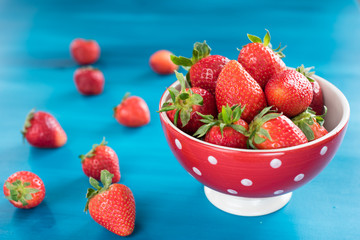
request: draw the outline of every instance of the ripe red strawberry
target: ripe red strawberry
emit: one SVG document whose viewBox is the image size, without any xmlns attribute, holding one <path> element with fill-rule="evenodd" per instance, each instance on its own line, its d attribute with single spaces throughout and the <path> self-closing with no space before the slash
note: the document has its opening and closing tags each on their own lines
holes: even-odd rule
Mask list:
<svg viewBox="0 0 360 240">
<path fill-rule="evenodd" d="M 126 93 L 122 100 L 120 104 L 115 107 L 114 108 L 114 116 L 117 121 L 121 124 L 128 127 L 139 127 L 148 124 L 150 121 L 150 114 L 148 106 L 144 100 L 140 97 L 136 96 L 130 96 L 130 93 Z"/>
<path fill-rule="evenodd" d="M 288 69 L 278 74 L 273 76 L 268 82 L 265 88 L 265 93 L 268 104 L 273 106 L 277 108 L 279 112 L 281 112 L 288 117 L 293 117 L 297 115 L 306 110 L 309 106 L 312 100 L 313 96 L 313 90 L 311 84 L 307 78 L 302 74 L 292 69 Z"/>
<path fill-rule="evenodd" d="M 104 84 L 104 77 L 103 73 L 99 70 L 91 67 L 81 67 L 76 70 L 74 74 L 74 81 L 78 91 L 82 94 L 85 95 L 97 95 L 103 92 Z"/>
<path fill-rule="evenodd" d="M 187 76 L 188 80 L 190 80 L 192 87 L 198 87 L 206 90 L 213 94 L 215 94 L 216 83 L 219 75 L 224 66 L 231 60 L 223 56 L 217 55 L 210 55 L 211 49 L 204 40 L 203 44 L 198 42 L 194 44 L 193 55 L 191 59 L 182 57 L 171 56 L 172 61 L 176 64 L 185 67 L 190 72 Z"/>
<path fill-rule="evenodd" d="M 104 187 L 100 187 L 99 182 L 90 177 L 90 183 L 96 190 L 89 188 L 86 196 L 88 200 L 85 207 L 85 212 L 89 211 L 91 217 L 99 224 L 115 234 L 122 236 L 128 236 L 133 232 L 135 225 L 135 202 L 134 197 L 130 189 L 126 186 L 122 184 L 111 184 L 113 175 L 106 170 L 101 170 L 101 181 Z"/>
<path fill-rule="evenodd" d="M 315 140 L 327 134 L 328 132 L 323 125 L 324 123 L 324 118 L 322 118 L 326 115 L 327 109 L 325 106 L 325 113 L 322 115 L 317 116 L 315 112 L 310 108 L 300 114 L 292 119 L 292 120 L 302 131 L 306 136 L 309 142 L 310 141 Z"/>
<path fill-rule="evenodd" d="M 211 143 L 224 146 L 238 148 L 247 148 L 247 136 L 248 125 L 245 121 L 241 119 L 241 114 L 244 109 L 237 105 L 235 105 L 231 108 L 227 105 L 226 107 L 224 106 L 218 116 L 216 121 L 212 115 L 205 115 L 198 113 L 203 118 L 201 121 L 206 124 L 202 126 L 198 129 L 198 131 L 193 135 L 199 138 L 205 135 L 205 141 Z"/>
<path fill-rule="evenodd" d="M 266 84 L 271 77 L 276 74 L 286 69 L 286 64 L 280 59 L 286 56 L 281 51 L 285 48 L 280 49 L 280 46 L 276 49 L 273 50 L 270 43 L 270 33 L 266 30 L 267 32 L 263 40 L 263 42 L 259 37 L 248 34 L 248 39 L 252 42 L 244 46 L 240 51 L 238 58 L 238 60 L 250 75 L 258 82 L 260 86 L 264 89 Z"/>
<path fill-rule="evenodd" d="M 25 171 L 20 171 L 11 175 L 6 181 L 3 187 L 5 197 L 9 200 L 11 204 L 18 208 L 22 208 L 27 209 L 35 207 L 39 205 L 43 200 L 45 196 L 45 189 L 43 181 L 35 174 L 31 172 Z"/>
<path fill-rule="evenodd" d="M 256 116 L 249 126 L 249 130 L 250 134 L 248 141 L 249 146 L 255 149 L 273 149 L 284 148 L 299 145 L 308 142 L 307 138 L 301 130 L 288 118 L 280 113 L 275 113 L 271 111 L 271 107 L 266 107 Z"/>
<path fill-rule="evenodd" d="M 267 106 L 265 96 L 263 91 L 260 86 L 241 65 L 240 63 L 232 59 L 223 69 L 218 78 L 216 89 L 216 98 L 217 108 L 220 113 L 223 106 L 230 105 L 228 106 L 238 105 L 245 106 L 245 109 L 242 114 L 242 119 L 249 123 L 263 108 Z"/>
<path fill-rule="evenodd" d="M 177 71 L 179 67 L 172 62 L 170 58 L 171 52 L 167 50 L 160 50 L 151 55 L 149 62 L 149 64 L 153 71 L 157 73 L 162 75 L 173 74 L 176 69 Z"/>
<path fill-rule="evenodd" d="M 86 176 L 95 178 L 95 179 L 100 181 L 101 171 L 105 169 L 109 171 L 109 172 L 115 176 L 112 179 L 113 183 L 120 181 L 120 175 L 119 162 L 118 157 L 114 150 L 108 146 L 104 138 L 100 144 L 94 144 L 91 150 L 87 154 L 78 156 L 81 160 L 83 170 Z"/>
<path fill-rule="evenodd" d="M 36 112 L 33 108 L 27 116 L 25 122 L 22 132 L 23 136 L 32 146 L 42 148 L 57 148 L 63 146 L 67 141 L 67 136 L 66 134 L 56 119 L 50 114 L 45 112 L 40 111 Z"/>
<path fill-rule="evenodd" d="M 310 72 L 314 67 L 305 68 L 304 65 L 302 65 L 295 70 L 303 74 L 311 83 L 313 91 L 313 99 L 309 107 L 311 107 L 313 111 L 315 111 L 317 115 L 322 115 L 324 112 L 324 100 L 322 90 L 317 80 L 314 79 L 313 76 L 316 73 L 314 72 Z"/>
<path fill-rule="evenodd" d="M 81 65 L 86 65 L 95 63 L 99 58 L 100 54 L 100 48 L 98 44 L 95 40 L 87 40 L 79 38 L 72 40 L 70 47 L 70 51 L 72 56 L 77 63 Z"/>
<path fill-rule="evenodd" d="M 174 88 L 168 88 L 171 98 L 169 102 L 165 103 L 159 111 L 160 112 L 166 111 L 169 118 L 178 128 L 187 133 L 191 135 L 195 133 L 199 127 L 201 127 L 204 123 L 201 122 L 202 117 L 196 113 L 198 112 L 205 115 L 216 115 L 216 105 L 214 96 L 206 90 L 199 88 L 186 88 L 185 83 L 185 79 L 182 74 L 175 71 L 176 76 L 181 86 L 180 92 Z"/>
</svg>

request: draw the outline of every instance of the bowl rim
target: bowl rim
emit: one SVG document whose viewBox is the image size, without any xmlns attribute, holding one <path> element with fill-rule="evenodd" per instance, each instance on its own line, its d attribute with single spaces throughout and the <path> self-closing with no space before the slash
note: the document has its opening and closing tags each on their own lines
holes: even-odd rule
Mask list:
<svg viewBox="0 0 360 240">
<path fill-rule="evenodd" d="M 245 149 L 228 147 L 214 144 L 206 142 L 188 134 L 182 131 L 173 124 L 170 120 L 165 112 L 160 112 L 160 117 L 171 127 L 177 132 L 185 137 L 202 144 L 206 145 L 210 147 L 233 151 L 237 152 L 256 153 L 274 153 L 291 151 L 316 145 L 319 143 L 331 138 L 337 134 L 345 127 L 349 120 L 350 114 L 350 107 L 348 101 L 342 92 L 334 85 L 320 76 L 313 75 L 314 78 L 319 81 L 320 85 L 327 85 L 334 90 L 337 96 L 339 96 L 340 102 L 344 113 L 342 116 L 340 121 L 335 128 L 330 131 L 329 133 L 322 137 L 313 141 L 303 144 L 295 146 L 285 148 L 273 149 Z M 159 110 L 165 101 L 165 100 L 169 98 L 169 93 L 168 89 L 171 87 L 175 87 L 180 84 L 177 80 L 165 90 L 160 100 L 159 105 Z"/>
</svg>

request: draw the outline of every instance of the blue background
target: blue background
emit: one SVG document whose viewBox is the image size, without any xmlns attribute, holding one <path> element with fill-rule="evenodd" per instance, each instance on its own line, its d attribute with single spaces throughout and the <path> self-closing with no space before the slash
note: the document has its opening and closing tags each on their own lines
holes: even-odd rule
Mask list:
<svg viewBox="0 0 360 240">
<path fill-rule="evenodd" d="M 119 237 L 98 225 L 83 211 L 88 180 L 83 173 L 78 155 L 85 153 L 105 136 L 110 145 L 118 154 L 122 177 L 121 182 L 131 188 L 135 197 L 137 210 L 135 231 L 128 239 L 359 239 L 360 197 L 359 118 L 360 90 L 360 15 L 357 2 L 348 0 L 336 1 L 321 0 L 317 1 L 267 1 L 263 0 L 247 1 L 169 1 L 161 0 L 113 1 L 33 0 L 1 0 L 0 8 L 0 183 L 4 182 L 12 173 L 22 170 L 33 171 L 43 179 L 47 192 L 44 202 L 33 210 L 16 209 L 4 198 L 0 198 L 0 239 L 91 239 L 119 239 Z M 288 205 L 276 213 L 259 217 L 243 217 L 227 214 L 216 208 L 205 198 L 202 185 L 184 171 L 172 154 L 165 140 L 157 112 L 159 99 L 164 90 L 175 80 L 174 76 L 159 76 L 152 72 L 148 64 L 149 56 L 158 49 L 167 49 L 178 55 L 190 56 L 193 42 L 206 40 L 213 49 L 212 53 L 224 55 L 237 60 L 238 48 L 248 43 L 246 32 L 263 37 L 266 28 L 270 30 L 274 47 L 280 42 L 287 45 L 285 63 L 293 67 L 303 64 L 316 67 L 316 73 L 336 85 L 348 98 L 352 111 L 347 134 L 337 154 L 323 172 L 307 185 L 295 191 Z M 76 37 L 96 39 L 102 48 L 101 59 L 94 65 L 103 71 L 106 81 L 104 93 L 100 96 L 88 97 L 81 96 L 76 90 L 73 81 L 73 74 L 77 66 L 69 55 L 69 43 Z M 22 142 L 20 132 L 26 115 L 33 107 L 52 113 L 62 125 L 68 136 L 68 143 L 60 149 L 46 150 L 33 148 Z M 131 129 L 119 125 L 112 116 L 112 107 L 118 104 L 127 91 L 146 99 L 151 112 L 151 123 L 141 128 Z"/>
</svg>

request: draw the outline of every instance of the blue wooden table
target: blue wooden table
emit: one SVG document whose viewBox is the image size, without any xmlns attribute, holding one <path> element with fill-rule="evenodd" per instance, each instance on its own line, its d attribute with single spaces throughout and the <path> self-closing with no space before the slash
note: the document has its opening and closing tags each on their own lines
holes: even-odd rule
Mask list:
<svg viewBox="0 0 360 240">
<path fill-rule="evenodd" d="M 358 224 L 360 217 L 360 154 L 358 137 L 360 133 L 360 93 L 360 14 L 357 2 L 349 0 L 337 1 L 268 1 L 264 0 L 246 1 L 143 1 L 85 1 L 63 0 L 51 1 L 1 0 L 0 8 L 0 184 L 13 173 L 22 170 L 33 171 L 43 179 L 47 191 L 44 203 L 31 210 L 15 209 L 5 198 L 0 198 L 0 239 L 119 239 L 119 237 L 98 225 L 83 211 L 88 180 L 83 173 L 78 155 L 87 152 L 93 143 L 99 143 L 104 135 L 111 147 L 118 153 L 123 183 L 131 188 L 135 196 L 137 213 L 135 230 L 129 239 L 360 239 L 360 231 Z M 289 204 L 279 211 L 266 216 L 256 217 L 241 217 L 228 214 L 214 207 L 205 197 L 202 185 L 191 177 L 174 158 L 165 140 L 157 111 L 160 95 L 175 80 L 174 76 L 159 76 L 152 72 L 148 64 L 149 56 L 158 49 L 167 49 L 179 55 L 190 56 L 193 42 L 206 40 L 213 49 L 213 54 L 220 54 L 236 60 L 238 53 L 236 49 L 247 43 L 246 33 L 263 36 L 266 28 L 271 31 L 273 43 L 287 45 L 285 63 L 293 67 L 303 64 L 316 67 L 316 72 L 337 86 L 349 100 L 352 112 L 347 133 L 341 147 L 332 161 L 315 179 L 305 186 L 295 191 Z M 69 56 L 69 43 L 76 37 L 97 39 L 101 47 L 101 60 L 94 65 L 103 71 L 106 81 L 104 94 L 93 97 L 83 97 L 76 91 L 72 77 L 77 66 Z M 20 133 L 26 113 L 34 107 L 52 113 L 62 125 L 68 136 L 68 142 L 64 147 L 54 150 L 44 150 L 33 148 L 22 142 Z M 151 111 L 151 123 L 143 128 L 131 129 L 119 125 L 112 116 L 112 108 L 120 102 L 126 91 L 145 99 Z"/>
</svg>

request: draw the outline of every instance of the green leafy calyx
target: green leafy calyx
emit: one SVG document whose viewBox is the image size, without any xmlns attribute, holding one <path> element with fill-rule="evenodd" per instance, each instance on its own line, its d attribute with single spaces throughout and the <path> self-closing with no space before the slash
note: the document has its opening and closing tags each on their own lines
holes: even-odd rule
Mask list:
<svg viewBox="0 0 360 240">
<path fill-rule="evenodd" d="M 222 107 L 222 111 L 218 114 L 218 119 L 213 119 L 215 118 L 211 115 L 204 115 L 198 112 L 197 112 L 203 119 L 199 120 L 204 123 L 206 123 L 200 127 L 193 135 L 199 138 L 203 137 L 213 126 L 219 126 L 222 135 L 223 137 L 223 129 L 226 127 L 230 127 L 244 135 L 248 134 L 246 129 L 242 126 L 234 123 L 240 120 L 242 112 L 244 111 L 245 107 L 241 108 L 241 105 L 235 105 L 231 107 L 228 105 Z"/>
<path fill-rule="evenodd" d="M 192 56 L 191 58 L 188 58 L 180 56 L 178 57 L 174 55 L 171 55 L 170 57 L 173 63 L 177 65 L 181 66 L 186 70 L 188 71 L 192 65 L 193 65 L 199 61 L 201 59 L 206 57 L 210 55 L 211 49 L 209 45 L 208 46 L 205 40 L 203 43 L 197 42 L 194 45 Z"/>
<path fill-rule="evenodd" d="M 303 64 L 302 65 L 296 68 L 296 71 L 304 75 L 310 82 L 314 82 L 315 81 L 313 77 L 313 76 L 315 73 L 315 71 L 313 71 L 311 72 L 312 69 L 314 69 L 314 67 L 311 67 L 305 68 Z"/>
<path fill-rule="evenodd" d="M 28 128 L 31 127 L 31 120 L 33 119 L 35 112 L 35 108 L 33 109 L 27 114 L 23 128 L 21 131 L 23 138 L 25 138 L 25 134 L 26 134 Z"/>
<path fill-rule="evenodd" d="M 111 174 L 107 169 L 106 171 L 105 169 L 101 171 L 101 175 L 100 179 L 103 186 L 102 188 L 99 183 L 96 179 L 95 179 L 91 177 L 90 176 L 89 181 L 92 187 L 96 188 L 95 189 L 91 188 L 89 188 L 86 195 L 87 201 L 84 211 L 86 212 L 88 209 L 90 200 L 95 196 L 98 194 L 100 194 L 108 190 L 112 182 L 112 178 L 114 177 L 114 174 Z"/>
<path fill-rule="evenodd" d="M 191 89 L 186 87 L 186 81 L 183 74 L 179 73 L 175 71 L 176 76 L 181 86 L 181 90 L 179 91 L 172 87 L 168 89 L 170 94 L 171 98 L 168 102 L 164 103 L 162 107 L 158 112 L 164 112 L 169 111 L 176 110 L 174 119 L 174 123 L 176 126 L 178 121 L 179 115 L 183 127 L 186 126 L 190 119 L 191 114 L 194 105 L 203 106 L 203 99 L 201 95 L 194 93 Z"/>
<path fill-rule="evenodd" d="M 281 44 L 280 42 L 279 46 L 275 49 L 272 48 L 272 44 L 270 43 L 271 37 L 271 36 L 268 30 L 266 28 L 266 33 L 263 39 L 260 38 L 256 36 L 249 34 L 247 34 L 249 40 L 254 43 L 261 43 L 266 47 L 268 47 L 274 51 L 280 58 L 284 58 L 285 56 L 283 52 L 283 51 L 286 47 L 281 48 Z"/>
<path fill-rule="evenodd" d="M 21 202 L 23 206 L 29 205 L 28 204 L 28 200 L 34 199 L 33 198 L 32 194 L 40 191 L 39 189 L 31 188 L 29 187 L 31 183 L 29 182 L 22 182 L 21 180 L 17 179 L 17 180 L 12 183 L 11 183 L 7 181 L 5 183 L 5 187 L 10 190 L 10 195 L 5 197 L 9 200 L 11 200 L 17 202 Z"/>
<path fill-rule="evenodd" d="M 256 149 L 254 143 L 256 144 L 260 144 L 268 140 L 272 141 L 271 137 L 269 133 L 266 129 L 262 128 L 263 124 L 282 115 L 282 113 L 276 113 L 275 111 L 271 110 L 272 106 L 270 106 L 265 108 L 254 118 L 254 120 L 250 123 L 249 128 L 249 136 L 247 144 L 250 148 Z"/>
<path fill-rule="evenodd" d="M 324 118 L 327 112 L 327 109 L 325 105 L 324 107 L 324 114 L 320 115 L 316 115 L 316 112 L 314 111 L 309 107 L 306 110 L 295 117 L 291 119 L 294 123 L 296 125 L 300 128 L 307 138 L 309 142 L 315 139 L 315 135 L 311 127 L 316 121 L 320 126 L 323 126 L 324 122 Z"/>
<path fill-rule="evenodd" d="M 96 148 L 99 146 L 106 146 L 107 144 L 106 140 L 105 142 L 105 137 L 103 137 L 103 139 L 101 143 L 99 144 L 95 144 L 93 145 L 91 150 L 87 153 L 85 155 L 83 154 L 78 157 L 80 158 L 82 163 L 84 162 L 86 158 L 90 158 L 95 156 Z"/>
</svg>

